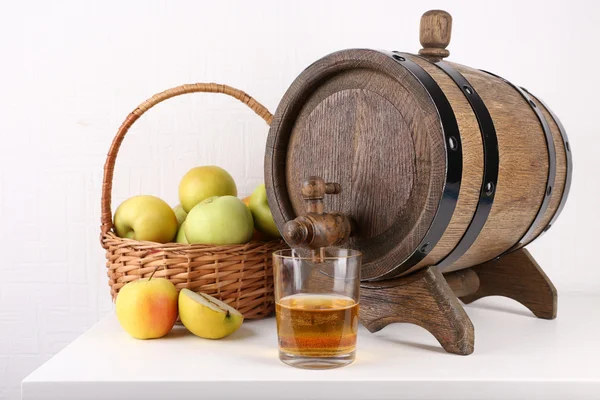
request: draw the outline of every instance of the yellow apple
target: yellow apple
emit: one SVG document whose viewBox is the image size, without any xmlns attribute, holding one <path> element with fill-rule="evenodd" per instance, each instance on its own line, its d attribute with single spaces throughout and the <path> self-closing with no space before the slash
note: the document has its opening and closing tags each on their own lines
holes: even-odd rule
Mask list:
<svg viewBox="0 0 600 400">
<path fill-rule="evenodd" d="M 185 235 L 185 220 L 180 227 L 177 233 L 176 239 L 176 243 L 187 244 L 189 244 Z"/>
<path fill-rule="evenodd" d="M 273 218 L 267 199 L 266 189 L 264 184 L 257 187 L 250 198 L 249 205 L 253 218 L 256 229 L 268 236 L 273 238 L 282 237 Z"/>
<path fill-rule="evenodd" d="M 179 315 L 184 326 L 194 334 L 200 337 L 210 339 L 219 339 L 227 336 L 233 333 L 242 325 L 243 319 L 243 315 L 232 307 L 221 301 L 211 296 L 201 293 L 197 293 L 185 288 L 181 290 L 179 297 Z"/>
<path fill-rule="evenodd" d="M 176 321 L 178 313 L 178 294 L 176 288 L 169 280 L 161 278 L 142 279 L 128 283 L 122 287 L 117 296 L 116 303 L 116 313 L 121 326 L 133 337 L 139 339 L 151 339 L 163 337 L 171 330 Z"/>
<path fill-rule="evenodd" d="M 124 201 L 117 209 L 114 216 L 114 225 L 117 236 L 142 241 L 150 241 L 162 243 L 166 243 L 172 241 L 177 231 L 177 219 L 175 214 L 169 205 L 158 197 L 146 195 L 132 197 Z"/>
<path fill-rule="evenodd" d="M 186 173 L 182 179 L 179 186 L 179 198 L 184 210 L 189 213 L 193 207 L 207 198 L 215 196 L 227 196 L 225 195 L 237 196 L 237 188 L 233 179 L 229 173 L 223 169 L 217 166 L 203 166 L 193 168 Z"/>
<path fill-rule="evenodd" d="M 185 235 L 189 243 L 211 244 L 218 245 L 240 244 L 248 242 L 252 236 L 254 227 L 251 213 L 241 200 L 233 196 L 227 196 L 217 197 L 215 196 L 207 199 L 198 204 L 189 212 L 185 222 Z"/>
<path fill-rule="evenodd" d="M 187 213 L 179 203 L 177 206 L 173 208 L 173 210 L 176 216 L 178 225 L 177 224 L 178 228 L 179 229 L 185 220 L 187 216 Z"/>
</svg>

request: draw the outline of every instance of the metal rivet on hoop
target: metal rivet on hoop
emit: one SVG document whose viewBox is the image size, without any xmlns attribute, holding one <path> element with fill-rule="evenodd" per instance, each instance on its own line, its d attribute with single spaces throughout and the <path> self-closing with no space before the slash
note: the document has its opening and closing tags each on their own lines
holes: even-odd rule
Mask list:
<svg viewBox="0 0 600 400">
<path fill-rule="evenodd" d="M 488 182 L 485 186 L 485 193 L 487 196 L 491 196 L 493 194 L 494 190 L 494 186 L 493 182 Z"/>
<path fill-rule="evenodd" d="M 466 93 L 470 95 L 473 94 L 473 91 L 471 87 L 464 85 L 466 86 L 463 86 L 464 89 Z"/>
<path fill-rule="evenodd" d="M 403 61 L 407 60 L 405 58 L 395 54 L 394 53 L 393 57 L 395 60 L 399 61 Z"/>
<path fill-rule="evenodd" d="M 454 136 L 450 136 L 448 140 L 449 146 L 451 150 L 456 150 L 458 147 L 458 143 L 455 137 Z"/>
</svg>

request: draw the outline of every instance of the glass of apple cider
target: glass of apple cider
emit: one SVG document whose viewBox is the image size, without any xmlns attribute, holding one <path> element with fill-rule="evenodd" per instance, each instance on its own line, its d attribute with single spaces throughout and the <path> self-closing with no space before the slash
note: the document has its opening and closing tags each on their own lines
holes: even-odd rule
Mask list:
<svg viewBox="0 0 600 400">
<path fill-rule="evenodd" d="M 361 253 L 355 250 L 335 248 L 323 248 L 318 250 L 281 250 L 273 253 L 273 262 L 275 285 L 276 317 L 280 360 L 289 365 L 300 368 L 317 369 L 334 368 L 350 364 L 355 358 L 358 323 Z"/>
</svg>

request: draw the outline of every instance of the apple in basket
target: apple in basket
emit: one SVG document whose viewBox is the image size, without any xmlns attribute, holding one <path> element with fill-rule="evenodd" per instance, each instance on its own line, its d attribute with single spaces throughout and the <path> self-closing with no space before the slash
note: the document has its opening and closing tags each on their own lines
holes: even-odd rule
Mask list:
<svg viewBox="0 0 600 400">
<path fill-rule="evenodd" d="M 187 217 L 184 224 L 185 236 L 189 243 L 195 243 L 221 245 L 241 244 L 249 241 L 253 235 L 254 225 L 251 212 L 245 204 L 239 198 L 232 196 L 215 196 L 204 200 L 192 208 Z"/>
<path fill-rule="evenodd" d="M 176 243 L 185 244 L 189 244 L 185 234 L 185 221 L 184 221 L 179 228 L 178 232 L 177 233 L 175 241 Z"/>
<path fill-rule="evenodd" d="M 173 210 L 175 214 L 177 219 L 178 229 L 179 229 L 185 220 L 187 216 L 187 213 L 183 208 L 181 204 L 179 204 L 173 208 Z"/>
<path fill-rule="evenodd" d="M 248 206 L 251 211 L 256 229 L 269 237 L 273 238 L 282 237 L 273 218 L 267 199 L 266 188 L 264 184 L 260 184 L 255 190 L 249 199 Z"/>
<path fill-rule="evenodd" d="M 186 173 L 180 182 L 179 189 L 179 198 L 184 211 L 189 213 L 193 207 L 207 198 L 215 196 L 237 196 L 237 188 L 235 182 L 229 173 L 225 170 L 217 166 L 202 166 L 193 168 Z"/>
<path fill-rule="evenodd" d="M 189 244 L 185 236 L 185 232 L 184 223 L 187 217 L 187 213 L 180 204 L 173 208 L 173 210 L 177 218 L 178 225 L 178 229 L 175 240 L 176 243 Z"/>
<path fill-rule="evenodd" d="M 124 201 L 117 209 L 114 216 L 114 225 L 117 236 L 142 241 L 150 241 L 162 243 L 166 243 L 173 240 L 177 232 L 177 218 L 174 212 L 169 205 L 158 197 L 146 195 L 132 197 Z"/>
</svg>

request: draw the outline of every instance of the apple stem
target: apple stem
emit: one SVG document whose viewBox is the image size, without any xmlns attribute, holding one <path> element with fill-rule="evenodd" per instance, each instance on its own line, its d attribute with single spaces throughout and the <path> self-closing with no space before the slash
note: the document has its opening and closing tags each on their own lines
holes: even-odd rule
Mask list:
<svg viewBox="0 0 600 400">
<path fill-rule="evenodd" d="M 157 271 L 160 266 L 157 266 L 152 273 L 149 278 L 148 280 L 149 282 Z"/>
</svg>

